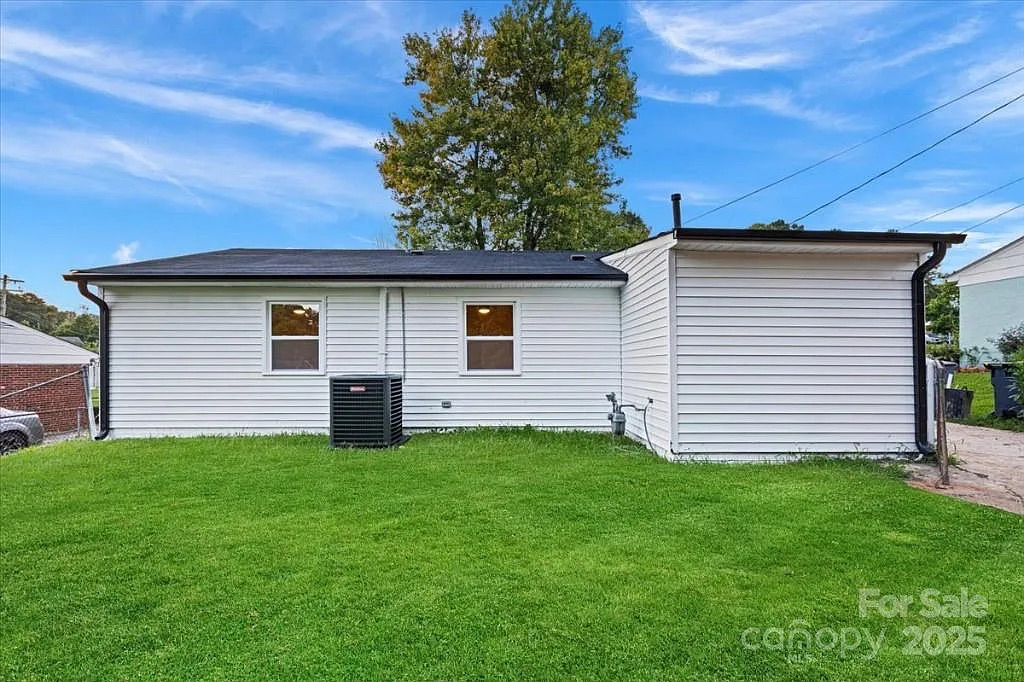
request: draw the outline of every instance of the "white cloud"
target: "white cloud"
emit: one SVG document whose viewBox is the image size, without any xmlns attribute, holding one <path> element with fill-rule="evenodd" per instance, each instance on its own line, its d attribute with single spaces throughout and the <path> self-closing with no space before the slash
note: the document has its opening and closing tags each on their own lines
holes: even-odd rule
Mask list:
<svg viewBox="0 0 1024 682">
<path fill-rule="evenodd" d="M 948 31 L 934 35 L 922 43 L 886 59 L 876 60 L 859 60 L 854 67 L 857 71 L 877 71 L 889 68 L 904 66 L 922 57 L 931 55 L 955 47 L 971 43 L 982 34 L 983 24 L 978 18 L 972 18 L 957 24 Z"/>
<path fill-rule="evenodd" d="M 310 136 L 323 149 L 352 148 L 372 149 L 377 133 L 359 124 L 331 117 L 318 112 L 201 91 L 152 83 L 150 80 L 191 80 L 214 77 L 202 63 L 182 62 L 133 54 L 110 57 L 119 50 L 77 43 L 70 43 L 39 33 L 4 27 L 0 46 L 0 61 L 7 65 L 13 64 L 32 73 L 63 81 L 83 89 L 151 108 L 194 115 L 224 122 L 262 126 L 285 134 Z M 284 83 L 290 76 L 273 71 L 256 69 L 249 72 L 249 76 L 266 82 Z"/>
<path fill-rule="evenodd" d="M 132 262 L 136 260 L 136 254 L 140 246 L 140 242 L 136 241 L 128 243 L 123 243 L 119 245 L 113 255 L 113 257 L 118 264 L 124 264 Z"/>
<path fill-rule="evenodd" d="M 935 98 L 936 103 L 953 98 L 1024 66 L 1024 59 L 1018 56 L 1003 56 L 991 58 L 982 55 L 974 65 L 954 71 L 948 80 L 947 85 Z M 946 110 L 946 114 L 959 120 L 978 116 L 1010 100 L 1024 92 L 1024 71 L 1021 71 L 972 95 Z M 988 130 L 995 124 L 1011 124 L 1005 128 L 1013 134 L 1020 133 L 1020 124 L 1024 119 L 1024 102 L 1018 102 L 993 115 L 985 124 Z"/>
<path fill-rule="evenodd" d="M 683 92 L 670 88 L 654 84 L 641 84 L 638 89 L 638 94 L 642 97 L 659 101 L 682 104 L 716 105 L 720 102 L 721 97 L 719 91 L 703 91 Z"/>
<path fill-rule="evenodd" d="M 680 179 L 678 180 L 662 180 L 639 182 L 638 186 L 645 192 L 645 198 L 651 201 L 664 202 L 668 205 L 670 194 L 679 193 L 683 196 L 681 202 L 683 207 L 684 219 L 687 212 L 687 206 L 698 205 L 704 206 L 720 203 L 735 196 L 734 190 L 716 186 L 703 182 Z"/>
<path fill-rule="evenodd" d="M 895 227 L 922 219 L 949 208 L 948 203 L 956 203 L 950 199 L 946 199 L 947 205 L 929 204 L 922 200 L 920 191 L 914 191 L 914 196 L 890 201 L 870 204 L 852 205 L 846 210 L 852 215 L 857 215 L 860 219 L 880 225 Z M 921 229 L 931 224 L 950 224 L 958 230 L 990 218 L 1015 206 L 1019 201 L 979 201 L 950 211 L 919 225 L 915 229 Z M 950 226 L 943 225 L 943 230 Z M 1000 222 L 996 220 L 992 224 Z"/>
<path fill-rule="evenodd" d="M 320 163 L 258 154 L 219 142 L 190 138 L 155 140 L 150 136 L 140 139 L 100 132 L 51 127 L 7 124 L 0 129 L 0 158 L 5 182 L 65 193 L 107 194 L 132 198 L 147 196 L 166 201 L 196 205 L 212 211 L 219 204 L 234 203 L 267 209 L 290 216 L 326 220 L 348 210 L 386 215 L 391 205 L 377 182 L 370 162 L 354 164 L 335 161 Z"/>
<path fill-rule="evenodd" d="M 858 127 L 852 117 L 828 111 L 820 107 L 801 104 L 795 98 L 792 92 L 785 90 L 774 90 L 766 92 L 731 95 L 724 95 L 717 90 L 684 92 L 656 84 L 642 84 L 638 89 L 639 95 L 649 99 L 676 104 L 727 107 L 746 107 L 760 109 L 776 116 L 802 121 L 824 129 L 849 129 Z"/>
<path fill-rule="evenodd" d="M 158 54 L 147 54 L 123 45 L 68 40 L 39 31 L 4 23 L 0 28 L 0 58 L 8 62 L 40 67 L 44 66 L 69 68 L 106 76 L 158 82 L 180 82 L 212 84 L 232 88 L 269 87 L 301 92 L 316 92 L 345 85 L 338 79 L 329 79 L 321 76 L 277 70 L 264 65 L 228 67 L 212 63 L 196 56 L 170 53 Z"/>
<path fill-rule="evenodd" d="M 831 112 L 816 106 L 808 106 L 796 102 L 791 92 L 783 90 L 775 90 L 768 92 L 742 95 L 734 99 L 737 105 L 759 108 L 777 116 L 803 121 L 822 128 L 837 129 L 849 129 L 857 127 L 851 117 Z"/>
<path fill-rule="evenodd" d="M 860 19 L 888 8 L 888 2 L 850 2 L 838 3 L 804 2 L 756 2 L 699 4 L 689 3 L 642 3 L 635 5 L 635 10 L 643 25 L 678 56 L 669 69 L 682 75 L 710 75 L 737 70 L 787 69 L 806 65 L 817 55 L 836 48 L 836 36 L 853 34 L 853 23 Z"/>
</svg>

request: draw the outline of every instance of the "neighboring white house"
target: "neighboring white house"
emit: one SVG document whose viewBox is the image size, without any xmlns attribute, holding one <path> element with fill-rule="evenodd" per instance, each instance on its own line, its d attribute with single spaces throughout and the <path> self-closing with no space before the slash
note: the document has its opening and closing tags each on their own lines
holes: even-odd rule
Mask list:
<svg viewBox="0 0 1024 682">
<path fill-rule="evenodd" d="M 1008 244 L 971 263 L 952 274 L 948 278 L 958 283 L 960 294 L 960 348 L 965 349 L 980 349 L 979 360 L 984 361 L 1001 359 L 991 340 L 997 337 L 1004 330 L 1024 323 L 1024 235 Z"/>
<path fill-rule="evenodd" d="M 914 315 L 912 290 L 959 235 L 676 229 L 615 254 L 289 250 L 239 249 L 78 271 L 65 278 L 99 286 L 109 329 L 105 339 L 110 357 L 107 427 L 113 437 L 223 433 L 326 432 L 328 423 L 327 375 L 388 372 L 404 375 L 404 426 L 410 430 L 482 425 L 533 425 L 552 428 L 607 429 L 608 392 L 648 412 L 629 411 L 627 432 L 662 455 L 736 460 L 802 453 L 890 453 L 917 449 L 923 440 L 923 381 L 914 358 L 925 359 L 912 331 L 923 324 L 923 307 Z"/>
<path fill-rule="evenodd" d="M 38 411 L 47 432 L 63 432 L 82 427 L 89 422 L 89 411 L 80 370 L 84 366 L 88 366 L 90 386 L 96 384 L 98 372 L 98 355 L 86 349 L 21 324 L 5 317 L 0 317 L 0 406 L 12 409 Z"/>
<path fill-rule="evenodd" d="M 82 347 L 32 328 L 5 317 L 0 317 L 0 365 L 54 365 L 77 366 L 87 365 L 94 366 L 98 363 L 98 354 Z"/>
</svg>

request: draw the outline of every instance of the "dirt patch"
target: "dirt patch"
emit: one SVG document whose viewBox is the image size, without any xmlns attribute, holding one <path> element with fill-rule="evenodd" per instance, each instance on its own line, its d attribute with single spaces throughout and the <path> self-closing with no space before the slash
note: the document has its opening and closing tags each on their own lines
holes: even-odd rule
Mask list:
<svg viewBox="0 0 1024 682">
<path fill-rule="evenodd" d="M 1024 433 L 1013 432 L 949 423 L 948 428 L 948 440 L 951 454 L 955 455 L 958 463 L 950 468 L 951 487 L 938 489 L 938 469 L 933 463 L 909 464 L 908 469 L 910 475 L 909 484 L 919 488 L 1024 515 Z"/>
</svg>

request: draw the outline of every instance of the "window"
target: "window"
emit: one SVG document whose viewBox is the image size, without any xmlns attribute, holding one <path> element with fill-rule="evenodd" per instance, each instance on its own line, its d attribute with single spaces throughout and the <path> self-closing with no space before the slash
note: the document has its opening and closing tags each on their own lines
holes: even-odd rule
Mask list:
<svg viewBox="0 0 1024 682">
<path fill-rule="evenodd" d="M 513 372 L 517 371 L 516 324 L 515 305 L 511 303 L 500 304 L 464 304 L 465 322 L 465 368 L 467 372 Z"/>
<path fill-rule="evenodd" d="M 320 303 L 283 303 L 271 302 L 269 306 L 269 371 L 319 372 L 321 368 Z"/>
</svg>

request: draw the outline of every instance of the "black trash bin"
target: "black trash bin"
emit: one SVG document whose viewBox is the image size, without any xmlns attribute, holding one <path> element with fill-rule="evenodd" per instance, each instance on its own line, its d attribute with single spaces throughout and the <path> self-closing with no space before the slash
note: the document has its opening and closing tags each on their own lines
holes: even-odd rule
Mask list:
<svg viewBox="0 0 1024 682">
<path fill-rule="evenodd" d="M 1014 364 L 997 362 L 984 365 L 990 370 L 991 382 L 993 387 L 995 407 L 994 414 L 998 417 L 1005 417 L 1024 416 L 1024 411 L 1021 404 L 1014 396 L 1015 389 L 1014 382 L 1014 372 L 1018 371 Z"/>
<path fill-rule="evenodd" d="M 967 419 L 971 417 L 972 405 L 974 396 L 974 392 L 967 389 L 949 388 L 945 389 L 946 409 L 946 417 L 950 419 Z"/>
</svg>

